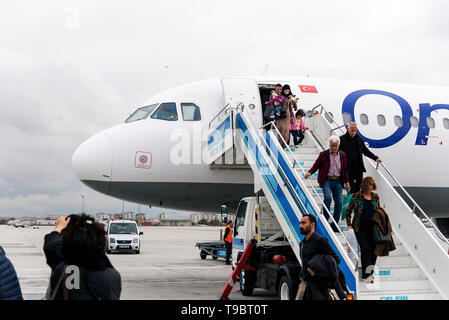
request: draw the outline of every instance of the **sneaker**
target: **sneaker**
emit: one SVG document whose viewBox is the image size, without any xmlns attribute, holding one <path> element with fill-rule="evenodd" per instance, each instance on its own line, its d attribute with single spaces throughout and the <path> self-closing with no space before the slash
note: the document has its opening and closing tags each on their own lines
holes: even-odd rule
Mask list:
<svg viewBox="0 0 449 320">
<path fill-rule="evenodd" d="M 374 277 L 372 274 L 365 279 L 365 283 L 374 283 Z"/>
</svg>

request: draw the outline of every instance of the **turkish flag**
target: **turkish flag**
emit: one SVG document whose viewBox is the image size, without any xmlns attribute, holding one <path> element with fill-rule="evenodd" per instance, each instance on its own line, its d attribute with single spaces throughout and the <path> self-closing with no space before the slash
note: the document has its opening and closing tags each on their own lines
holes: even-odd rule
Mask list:
<svg viewBox="0 0 449 320">
<path fill-rule="evenodd" d="M 299 85 L 299 87 L 301 91 L 301 92 L 310 93 L 318 93 L 318 92 L 315 86 L 309 86 L 303 85 Z"/>
</svg>

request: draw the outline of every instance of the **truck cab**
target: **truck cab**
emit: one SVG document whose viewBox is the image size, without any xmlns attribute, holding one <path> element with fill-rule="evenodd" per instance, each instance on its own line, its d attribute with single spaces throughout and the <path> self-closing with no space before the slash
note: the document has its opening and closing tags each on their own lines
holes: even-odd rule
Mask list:
<svg viewBox="0 0 449 320">
<path fill-rule="evenodd" d="M 294 300 L 300 281 L 299 274 L 300 276 L 301 266 L 289 243 L 266 198 L 262 196 L 243 198 L 239 203 L 236 215 L 234 231 L 232 255 L 233 265 L 239 260 L 245 249 L 250 242 L 255 240 L 256 244 L 255 249 L 246 264 L 256 268 L 256 272 L 243 269 L 240 279 L 240 285 L 242 294 L 247 296 L 252 294 L 254 288 L 262 288 L 268 290 L 277 295 L 283 300 Z"/>
</svg>

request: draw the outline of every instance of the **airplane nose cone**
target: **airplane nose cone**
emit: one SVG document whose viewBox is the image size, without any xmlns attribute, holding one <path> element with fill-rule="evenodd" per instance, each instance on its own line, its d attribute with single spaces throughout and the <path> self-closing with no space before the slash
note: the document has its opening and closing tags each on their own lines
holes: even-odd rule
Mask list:
<svg viewBox="0 0 449 320">
<path fill-rule="evenodd" d="M 72 167 L 79 180 L 93 189 L 108 195 L 110 187 L 110 183 L 112 176 L 112 143 L 109 137 L 104 133 L 100 133 L 93 136 L 81 144 L 74 153 L 72 157 Z"/>
</svg>

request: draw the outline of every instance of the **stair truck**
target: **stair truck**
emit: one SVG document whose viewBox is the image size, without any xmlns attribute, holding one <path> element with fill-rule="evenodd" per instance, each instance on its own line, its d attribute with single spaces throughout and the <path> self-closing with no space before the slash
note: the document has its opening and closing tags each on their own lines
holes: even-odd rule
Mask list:
<svg viewBox="0 0 449 320">
<path fill-rule="evenodd" d="M 257 244 L 247 264 L 256 268 L 256 272 L 244 269 L 240 277 L 240 288 L 243 295 L 248 296 L 253 293 L 254 288 L 262 288 L 268 290 L 277 295 L 283 300 L 291 300 L 295 298 L 298 289 L 301 266 L 273 212 L 266 198 L 262 196 L 243 198 L 240 202 L 237 211 L 234 232 L 232 256 L 233 262 L 233 266 L 239 260 L 248 243 L 253 239 L 257 240 Z"/>
</svg>

